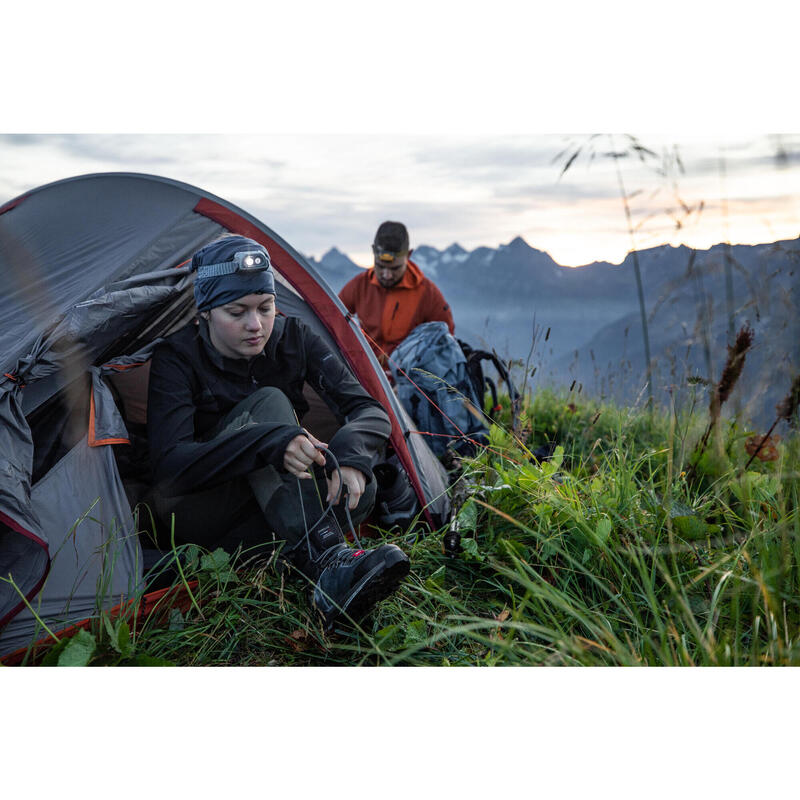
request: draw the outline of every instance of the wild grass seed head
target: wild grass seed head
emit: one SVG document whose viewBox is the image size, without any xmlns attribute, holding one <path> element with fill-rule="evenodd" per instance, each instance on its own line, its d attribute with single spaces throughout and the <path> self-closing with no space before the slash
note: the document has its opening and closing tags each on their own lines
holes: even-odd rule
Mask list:
<svg viewBox="0 0 800 800">
<path fill-rule="evenodd" d="M 728 346 L 728 355 L 717 389 L 718 398 L 720 405 L 726 402 L 741 374 L 747 352 L 752 345 L 754 336 L 754 332 L 749 326 L 745 325 L 739 331 L 733 346 Z"/>
<path fill-rule="evenodd" d="M 800 373 L 794 378 L 789 392 L 783 400 L 776 405 L 776 411 L 779 418 L 786 420 L 789 425 L 793 429 L 797 427 L 797 413 L 800 402 Z"/>
</svg>

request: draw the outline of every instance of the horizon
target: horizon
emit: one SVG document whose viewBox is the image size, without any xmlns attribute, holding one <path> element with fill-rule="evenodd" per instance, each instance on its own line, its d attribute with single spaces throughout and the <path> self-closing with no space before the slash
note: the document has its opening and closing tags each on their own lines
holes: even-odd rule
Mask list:
<svg viewBox="0 0 800 800">
<path fill-rule="evenodd" d="M 623 259 L 618 262 L 599 260 L 576 265 L 567 265 L 558 263 L 547 251 L 536 247 L 519 235 L 508 242 L 501 243 L 493 249 L 509 245 L 517 238 L 521 239 L 527 246 L 550 256 L 559 267 L 567 269 L 581 269 L 597 263 L 606 263 L 610 266 L 617 267 L 621 266 L 632 251 L 628 251 Z M 705 248 L 694 248 L 699 253 L 708 251 L 718 246 L 727 245 L 733 247 L 744 246 L 753 247 L 773 244 L 780 241 L 791 241 L 800 237 L 800 233 L 795 237 L 756 242 L 716 242 Z M 318 263 L 331 252 L 335 251 L 346 257 L 362 270 L 371 268 L 371 264 L 366 265 L 358 263 L 346 252 L 333 245 L 319 257 L 309 256 Z M 431 247 L 441 254 L 454 246 L 459 247 L 469 253 L 489 245 L 480 245 L 470 249 L 462 247 L 459 242 L 452 242 L 448 245 L 440 248 L 423 242 L 412 250 L 416 250 L 420 247 Z M 665 243 L 648 246 L 644 248 L 639 248 L 636 252 L 640 253 L 665 246 L 674 249 L 691 246 L 684 243 L 675 244 Z M 411 260 L 414 261 L 412 252 Z"/>
</svg>

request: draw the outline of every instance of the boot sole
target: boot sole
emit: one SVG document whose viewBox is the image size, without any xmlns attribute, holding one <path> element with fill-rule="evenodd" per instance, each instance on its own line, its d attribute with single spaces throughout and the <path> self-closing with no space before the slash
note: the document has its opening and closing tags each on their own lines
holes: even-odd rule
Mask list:
<svg viewBox="0 0 800 800">
<path fill-rule="evenodd" d="M 393 593 L 410 571 L 410 562 L 406 554 L 398 549 L 380 564 L 376 565 L 353 589 L 340 609 L 336 609 L 325 622 L 325 630 L 329 633 L 338 622 L 359 622 L 378 603 Z"/>
</svg>

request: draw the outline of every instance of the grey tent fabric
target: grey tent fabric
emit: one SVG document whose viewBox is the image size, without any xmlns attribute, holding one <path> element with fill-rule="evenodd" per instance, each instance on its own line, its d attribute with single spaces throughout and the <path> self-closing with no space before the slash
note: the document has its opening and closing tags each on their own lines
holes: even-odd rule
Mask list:
<svg viewBox="0 0 800 800">
<path fill-rule="evenodd" d="M 106 176 L 89 176 L 82 179 L 59 182 L 30 194 L 0 216 L 0 259 L 4 288 L 0 298 L 0 371 L 8 371 L 7 357 L 20 345 L 29 342 L 62 311 L 85 299 L 113 279 L 128 276 L 133 271 L 148 271 L 173 258 L 189 257 L 196 243 L 215 238 L 221 227 L 191 212 L 198 197 L 170 183 L 159 183 L 156 191 L 148 180 L 129 180 L 113 188 Z M 188 237 L 182 229 L 187 215 L 191 215 L 193 226 Z M 146 253 L 153 252 L 158 260 L 155 265 L 145 260 Z"/>
<path fill-rule="evenodd" d="M 30 500 L 33 445 L 30 431 L 23 416 L 16 386 L 10 390 L 0 388 L 0 524 L 0 565 L 0 579 L 11 575 L 23 597 L 34 592 L 46 573 L 48 565 L 47 540 Z M 22 602 L 16 589 L 7 580 L 0 580 L 0 621 L 8 617 Z"/>
<path fill-rule="evenodd" d="M 420 437 L 410 436 L 412 426 L 359 328 L 333 292 L 302 255 L 250 214 L 197 188 L 158 176 L 113 173 L 76 177 L 41 187 L 0 207 L 0 413 L 0 656 L 29 641 L 37 627 L 19 592 L 54 625 L 87 617 L 133 591 L 141 579 L 140 552 L 113 448 L 126 448 L 127 431 L 106 381 L 111 373 L 146 362 L 153 343 L 192 318 L 192 277 L 183 266 L 195 250 L 229 231 L 265 242 L 274 258 L 279 311 L 302 319 L 332 347 L 339 349 L 362 381 L 367 381 L 393 418 L 392 441 L 431 520 L 441 525 L 449 513 L 446 474 Z M 61 417 L 70 416 L 67 436 Z"/>
<path fill-rule="evenodd" d="M 65 313 L 52 328 L 37 338 L 30 352 L 18 360 L 11 370 L 16 379 L 26 384 L 31 384 L 61 370 L 83 371 L 111 344 L 127 333 L 131 327 L 140 324 L 142 313 L 180 293 L 188 284 L 188 280 L 183 280 L 174 286 L 138 286 L 125 290 L 105 292 L 76 304 Z M 28 402 L 25 412 L 29 413 L 33 409 Z"/>
<path fill-rule="evenodd" d="M 128 442 L 128 431 L 117 407 L 108 385 L 101 377 L 101 370 L 95 367 L 91 369 L 92 381 L 92 391 L 89 438 L 90 446 L 100 446 L 99 442 Z"/>
<path fill-rule="evenodd" d="M 409 448 L 413 454 L 416 462 L 420 465 L 419 475 L 425 497 L 430 499 L 430 502 L 438 502 L 449 509 L 448 485 L 447 476 L 440 463 L 425 441 L 423 436 L 417 433 L 415 425 L 404 407 L 400 405 L 397 412 L 402 421 L 404 428 L 409 434 L 406 439 Z"/>
<path fill-rule="evenodd" d="M 111 607 L 135 591 L 142 575 L 141 549 L 133 524 L 132 514 L 109 447 L 90 447 L 84 437 L 32 490 L 31 504 L 43 528 L 50 533 L 51 566 L 43 588 L 31 602 L 33 609 L 52 630 L 86 619 L 98 608 Z M 29 644 L 38 624 L 27 607 L 14 617 L 0 633 L 0 652 L 9 652 Z M 40 628 L 39 637 L 46 635 Z"/>
<path fill-rule="evenodd" d="M 10 514 L 19 525 L 36 527 L 36 518 L 30 514 L 28 506 L 33 455 L 33 445 L 29 429 L 22 412 L 18 390 L 14 387 L 9 391 L 0 389 L 0 494 L 3 511 Z"/>
</svg>

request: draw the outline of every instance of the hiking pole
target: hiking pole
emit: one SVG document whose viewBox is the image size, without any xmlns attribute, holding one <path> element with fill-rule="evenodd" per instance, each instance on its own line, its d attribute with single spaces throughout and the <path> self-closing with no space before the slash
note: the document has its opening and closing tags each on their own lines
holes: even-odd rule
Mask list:
<svg viewBox="0 0 800 800">
<path fill-rule="evenodd" d="M 458 527 L 458 523 L 457 519 L 453 519 L 450 527 L 443 537 L 443 551 L 444 555 L 450 558 L 455 558 L 461 551 L 461 536 Z"/>
<path fill-rule="evenodd" d="M 450 523 L 448 529 L 443 538 L 442 545 L 444 555 L 450 558 L 456 557 L 461 551 L 461 533 L 459 519 L 459 514 L 468 497 L 466 486 L 462 476 L 458 478 L 453 487 L 452 495 L 453 499 L 451 517 Z"/>
</svg>

